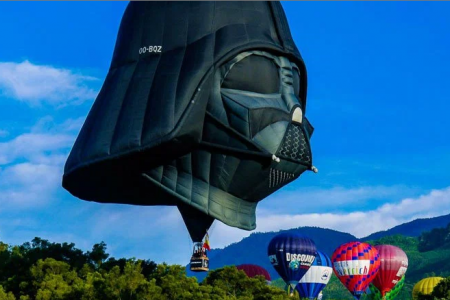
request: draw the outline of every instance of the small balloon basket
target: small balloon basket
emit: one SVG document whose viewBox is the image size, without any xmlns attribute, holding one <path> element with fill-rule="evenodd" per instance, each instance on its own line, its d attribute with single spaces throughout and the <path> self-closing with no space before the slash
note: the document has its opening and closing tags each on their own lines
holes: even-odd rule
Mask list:
<svg viewBox="0 0 450 300">
<path fill-rule="evenodd" d="M 208 257 L 204 256 L 202 257 L 192 257 L 190 261 L 190 270 L 196 272 L 208 272 L 209 270 L 209 261 Z"/>
</svg>

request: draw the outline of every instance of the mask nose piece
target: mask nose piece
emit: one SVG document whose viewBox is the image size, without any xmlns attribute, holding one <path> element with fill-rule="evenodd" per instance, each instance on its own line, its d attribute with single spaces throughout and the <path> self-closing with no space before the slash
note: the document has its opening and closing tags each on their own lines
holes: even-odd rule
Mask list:
<svg viewBox="0 0 450 300">
<path fill-rule="evenodd" d="M 302 123 L 303 115 L 303 113 L 300 107 L 296 107 L 294 110 L 293 114 L 292 115 L 292 120 L 293 122 Z"/>
</svg>

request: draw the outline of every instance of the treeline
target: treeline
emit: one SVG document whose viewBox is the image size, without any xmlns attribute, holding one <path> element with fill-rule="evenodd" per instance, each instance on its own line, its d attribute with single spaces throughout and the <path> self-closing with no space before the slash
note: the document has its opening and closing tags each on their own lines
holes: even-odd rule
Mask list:
<svg viewBox="0 0 450 300">
<path fill-rule="evenodd" d="M 435 228 L 428 232 L 423 232 L 419 238 L 418 250 L 422 252 L 429 251 L 442 247 L 450 247 L 450 223 L 444 228 Z"/>
<path fill-rule="evenodd" d="M 239 271 L 234 267 L 227 267 L 209 272 L 208 276 L 202 283 L 198 283 L 196 277 L 187 277 L 185 267 L 178 265 L 156 264 L 150 260 L 118 259 L 111 257 L 106 252 L 106 244 L 102 242 L 93 246 L 92 251 L 83 252 L 72 243 L 52 243 L 36 237 L 31 243 L 25 243 L 20 246 L 10 246 L 0 242 L 0 300 L 138 300 L 191 300 L 203 299 L 208 300 L 267 300 L 272 299 L 276 300 L 291 299 L 283 290 L 267 285 L 264 277 L 248 278 L 243 271 Z"/>
<path fill-rule="evenodd" d="M 29 243 L 25 243 L 19 246 L 11 246 L 0 242 L 0 300 L 98 300 L 110 300 L 153 299 L 157 300 L 194 299 L 233 299 L 246 300 L 291 299 L 284 290 L 284 283 L 276 279 L 270 287 L 263 278 L 251 279 L 242 272 L 233 267 L 227 267 L 211 271 L 203 282 L 199 283 L 195 277 L 187 277 L 185 267 L 177 265 L 156 264 L 150 260 L 141 260 L 110 257 L 106 250 L 106 244 L 102 242 L 93 246 L 91 250 L 85 252 L 76 248 L 73 243 L 53 243 L 36 237 Z M 397 300 L 411 299 L 412 288 L 418 280 L 431 276 L 439 276 L 446 277 L 450 274 L 450 229 L 450 224 L 445 228 L 438 228 L 422 234 L 419 238 L 405 237 L 400 235 L 387 237 L 369 242 L 373 244 L 391 244 L 399 246 L 406 251 L 409 259 L 409 266 L 404 287 L 398 296 Z M 334 275 L 325 290 L 323 299 L 351 299 L 350 294 Z M 421 296 L 419 300 L 444 299 L 450 300 L 450 277 L 438 285 L 431 296 Z"/>
</svg>

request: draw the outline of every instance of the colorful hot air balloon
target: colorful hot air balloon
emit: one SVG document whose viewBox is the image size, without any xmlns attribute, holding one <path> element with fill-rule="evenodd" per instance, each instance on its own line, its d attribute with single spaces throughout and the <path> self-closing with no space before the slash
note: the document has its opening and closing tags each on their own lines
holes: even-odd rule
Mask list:
<svg viewBox="0 0 450 300">
<path fill-rule="evenodd" d="M 398 247 L 391 245 L 376 245 L 375 247 L 378 251 L 380 258 L 380 268 L 377 274 L 372 283 L 379 290 L 383 296 L 393 288 L 406 272 L 408 265 L 408 259 L 406 254 L 403 250 Z"/>
<path fill-rule="evenodd" d="M 245 271 L 243 272 L 246 273 L 247 276 L 252 278 L 259 275 L 264 277 L 269 284 L 271 282 L 271 278 L 269 273 L 267 270 L 260 266 L 252 264 L 242 264 L 235 267 L 239 270 Z"/>
<path fill-rule="evenodd" d="M 317 254 L 316 244 L 309 237 L 294 233 L 281 233 L 273 238 L 268 245 L 268 254 L 270 262 L 281 277 L 289 286 L 289 291 L 294 291 L 296 286 L 311 266 L 314 261 Z"/>
<path fill-rule="evenodd" d="M 393 300 L 399 293 L 404 285 L 405 277 L 406 276 L 402 276 L 402 277 L 392 289 L 384 295 L 384 300 Z M 371 283 L 369 287 L 370 291 L 370 294 L 368 294 L 368 298 L 365 299 L 367 300 L 379 300 L 383 299 L 383 297 L 379 289 Z"/>
<path fill-rule="evenodd" d="M 436 286 L 443 278 L 441 277 L 430 277 L 422 279 L 418 282 L 417 282 L 413 288 L 412 295 L 413 299 L 417 299 L 418 293 L 421 293 L 426 295 L 431 294 L 433 290 Z"/>
<path fill-rule="evenodd" d="M 298 291 L 301 298 L 312 299 L 317 298 L 319 294 L 325 287 L 329 281 L 331 277 L 333 272 L 332 268 L 331 259 L 327 255 L 320 251 L 318 251 L 315 259 L 313 263 L 310 268 L 297 284 L 296 289 Z"/>
<path fill-rule="evenodd" d="M 378 250 L 369 244 L 361 242 L 349 242 L 338 247 L 334 252 L 332 256 L 333 270 L 343 284 L 352 294 L 358 300 L 366 290 L 376 275 L 380 266 Z"/>
</svg>

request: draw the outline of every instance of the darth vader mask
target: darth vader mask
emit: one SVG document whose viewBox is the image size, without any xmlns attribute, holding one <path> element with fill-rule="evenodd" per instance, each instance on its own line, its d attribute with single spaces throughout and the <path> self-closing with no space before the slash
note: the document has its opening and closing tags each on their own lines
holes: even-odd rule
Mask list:
<svg viewBox="0 0 450 300">
<path fill-rule="evenodd" d="M 256 228 L 255 208 L 258 202 L 298 177 L 306 170 L 314 170 L 310 142 L 313 128 L 305 117 L 306 101 L 306 68 L 291 36 L 280 2 L 130 2 L 122 20 L 110 70 L 103 86 L 74 145 L 65 167 L 63 186 L 78 198 L 91 201 L 143 205 L 177 205 L 194 240 L 199 240 L 215 218 L 228 225 L 248 230 Z"/>
</svg>

